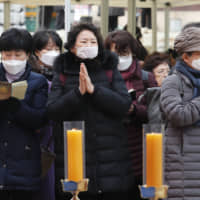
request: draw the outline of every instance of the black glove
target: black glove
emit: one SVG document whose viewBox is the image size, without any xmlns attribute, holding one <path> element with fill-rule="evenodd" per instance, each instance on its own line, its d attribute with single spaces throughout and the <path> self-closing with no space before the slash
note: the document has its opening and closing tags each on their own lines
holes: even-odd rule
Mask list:
<svg viewBox="0 0 200 200">
<path fill-rule="evenodd" d="M 5 100 L 0 100 L 0 112 L 10 112 L 14 113 L 15 112 L 19 109 L 20 105 L 20 100 L 16 99 L 18 98 L 10 97 L 9 99 Z"/>
</svg>

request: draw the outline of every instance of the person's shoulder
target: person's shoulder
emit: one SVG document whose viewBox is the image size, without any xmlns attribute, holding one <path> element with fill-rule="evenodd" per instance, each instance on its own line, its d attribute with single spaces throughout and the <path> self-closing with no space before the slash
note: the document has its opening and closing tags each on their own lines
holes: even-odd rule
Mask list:
<svg viewBox="0 0 200 200">
<path fill-rule="evenodd" d="M 145 70 L 140 68 L 140 65 L 138 68 L 140 69 L 137 69 L 141 71 L 141 78 L 146 88 L 156 87 L 158 86 L 154 75 L 152 72 L 148 71 Z"/>
<path fill-rule="evenodd" d="M 66 58 L 67 58 L 69 53 L 67 52 L 63 52 L 65 53 L 62 53 L 57 57 L 55 61 L 54 66 L 58 64 L 62 64 Z"/>
<path fill-rule="evenodd" d="M 56 61 L 62 60 L 65 59 L 67 59 L 65 58 L 69 56 L 69 52 L 63 52 L 65 53 L 61 53 L 56 59 Z"/>
<path fill-rule="evenodd" d="M 162 84 L 162 88 L 170 87 L 174 87 L 173 88 L 177 86 L 178 88 L 180 84 L 180 78 L 181 78 L 179 74 L 175 73 L 174 73 L 170 75 L 165 78 Z"/>
<path fill-rule="evenodd" d="M 42 79 L 46 80 L 45 76 L 39 73 L 32 71 L 30 73 L 30 78 L 33 79 L 41 79 L 42 81 Z"/>
<path fill-rule="evenodd" d="M 46 82 L 48 85 L 48 82 L 45 76 L 39 73 L 31 71 L 30 74 L 28 81 L 33 81 L 43 83 L 45 84 Z"/>
<path fill-rule="evenodd" d="M 116 53 L 112 52 L 109 50 L 104 50 L 103 57 L 103 68 L 107 70 L 113 69 L 117 68 L 118 62 L 118 55 Z"/>
<path fill-rule="evenodd" d="M 59 73 L 64 71 L 64 68 L 67 68 L 69 64 L 70 65 L 72 63 L 73 63 L 72 53 L 68 52 L 63 52 L 65 53 L 61 53 L 56 59 L 54 63 L 54 67 L 53 67 L 55 72 L 59 72 Z"/>
</svg>

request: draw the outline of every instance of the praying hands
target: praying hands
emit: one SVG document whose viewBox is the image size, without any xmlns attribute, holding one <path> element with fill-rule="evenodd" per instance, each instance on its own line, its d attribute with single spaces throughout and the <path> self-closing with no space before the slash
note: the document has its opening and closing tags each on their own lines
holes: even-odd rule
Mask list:
<svg viewBox="0 0 200 200">
<path fill-rule="evenodd" d="M 81 94 L 83 95 L 88 92 L 90 94 L 92 94 L 94 91 L 94 85 L 92 83 L 87 71 L 86 67 L 84 63 L 81 63 L 80 67 L 79 80 L 79 89 Z"/>
</svg>

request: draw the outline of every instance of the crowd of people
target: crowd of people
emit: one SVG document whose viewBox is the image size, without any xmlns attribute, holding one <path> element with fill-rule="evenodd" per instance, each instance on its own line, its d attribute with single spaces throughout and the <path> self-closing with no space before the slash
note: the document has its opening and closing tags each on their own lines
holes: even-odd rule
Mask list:
<svg viewBox="0 0 200 200">
<path fill-rule="evenodd" d="M 26 30 L 14 28 L 4 31 L 0 37 L 0 50 L 1 54 L 0 73 L 0 81 L 12 83 L 26 80 L 28 85 L 24 99 L 19 99 L 13 96 L 5 97 L 0 94 L 0 198 L 6 200 L 58 200 L 71 199 L 71 194 L 62 190 L 61 181 L 64 177 L 64 152 L 63 121 L 85 121 L 86 176 L 89 180 L 88 191 L 79 194 L 80 198 L 84 200 L 106 200 L 111 199 L 140 200 L 141 198 L 138 186 L 143 184 L 142 159 L 142 128 L 143 124 L 152 123 L 165 124 L 164 181 L 169 187 L 168 200 L 194 200 L 200 198 L 199 188 L 200 182 L 199 168 L 200 164 L 200 140 L 199 136 L 200 116 L 200 28 L 193 24 L 187 25 L 175 39 L 174 49 L 164 53 L 156 52 L 150 54 L 138 40 L 126 30 L 117 30 L 112 32 L 103 40 L 99 28 L 92 24 L 86 23 L 73 25 L 68 35 L 67 42 L 64 46 L 67 50 L 63 51 L 63 42 L 57 33 L 51 30 L 37 31 L 33 36 Z M 56 154 L 56 158 L 46 174 L 41 176 L 42 172 L 41 163 L 41 148 L 45 144 Z"/>
</svg>

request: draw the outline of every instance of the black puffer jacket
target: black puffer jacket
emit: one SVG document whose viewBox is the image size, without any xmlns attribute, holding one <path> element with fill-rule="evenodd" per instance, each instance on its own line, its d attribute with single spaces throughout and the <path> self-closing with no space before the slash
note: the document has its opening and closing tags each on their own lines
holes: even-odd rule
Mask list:
<svg viewBox="0 0 200 200">
<path fill-rule="evenodd" d="M 62 121 L 85 121 L 86 161 L 86 176 L 90 179 L 89 186 L 89 193 L 106 192 L 125 191 L 131 188 L 133 184 L 133 178 L 130 166 L 130 160 L 127 148 L 127 133 L 125 132 L 121 122 L 126 112 L 128 111 L 131 101 L 122 78 L 116 67 L 118 61 L 116 55 L 108 51 L 105 52 L 101 62 L 97 59 L 91 61 L 87 60 L 84 61 L 88 71 L 91 80 L 95 87 L 95 92 L 91 95 L 87 94 L 82 96 L 79 91 L 79 80 L 80 62 L 83 62 L 69 52 L 59 56 L 55 64 L 55 71 L 51 91 L 48 102 L 48 113 L 50 118 L 58 122 L 54 130 L 56 131 L 55 146 L 55 150 L 57 154 L 56 167 L 56 177 L 57 185 L 64 176 L 63 145 L 63 130 L 61 124 Z M 107 70 L 112 70 L 111 83 L 107 74 L 106 73 Z M 66 74 L 66 79 L 63 83 L 61 77 Z"/>
</svg>

